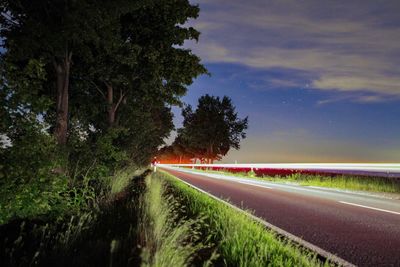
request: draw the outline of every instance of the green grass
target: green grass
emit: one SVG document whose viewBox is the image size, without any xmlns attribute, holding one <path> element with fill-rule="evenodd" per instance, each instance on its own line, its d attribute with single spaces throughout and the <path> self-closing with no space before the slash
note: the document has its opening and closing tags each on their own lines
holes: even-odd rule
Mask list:
<svg viewBox="0 0 400 267">
<path fill-rule="evenodd" d="M 310 175 L 295 174 L 285 177 L 280 177 L 276 178 L 272 177 L 264 177 L 265 180 L 285 182 L 285 181 L 294 182 L 298 183 L 302 185 L 326 187 L 359 191 L 381 192 L 390 193 L 400 193 L 400 183 L 394 179 L 387 178 L 371 177 L 342 176 L 330 177 L 331 176 Z"/>
<path fill-rule="evenodd" d="M 63 214 L 62 219 L 46 218 L 42 220 L 26 218 L 10 222 L 0 227 L 0 235 L 4 237 L 2 241 L 3 251 L 0 251 L 0 257 L 5 266 L 59 266 L 105 266 L 109 261 L 109 266 L 127 266 L 129 261 L 131 266 L 140 261 L 140 253 L 135 251 L 137 247 L 137 224 L 139 213 L 139 199 L 142 192 L 142 177 L 134 176 L 144 172 L 133 167 L 121 171 L 110 177 L 105 178 L 103 182 L 104 192 L 100 195 L 95 196 L 94 203 L 90 205 L 90 209 L 84 210 L 71 211 L 71 215 Z M 123 193 L 117 199 L 114 194 Z M 113 194 L 110 192 L 114 188 Z"/>
<path fill-rule="evenodd" d="M 145 171 L 143 170 L 145 169 L 135 167 L 131 166 L 133 167 L 129 167 L 126 169 L 118 171 L 115 175 L 109 178 L 109 183 L 111 195 L 113 195 L 122 192 L 129 184 L 132 180 L 133 178 L 138 176 Z"/>
<path fill-rule="evenodd" d="M 144 245 L 142 252 L 142 262 L 141 266 L 171 266 L 175 267 L 186 266 L 190 266 L 193 262 L 194 257 L 199 250 L 205 247 L 199 240 L 199 228 L 201 220 L 192 220 L 179 218 L 179 210 L 181 205 L 170 195 L 165 194 L 164 189 L 164 185 L 157 173 L 146 178 L 146 191 L 141 202 L 142 204 L 142 213 L 140 225 L 140 229 L 142 237 L 142 245 Z"/>
<path fill-rule="evenodd" d="M 245 214 L 238 211 L 188 186 L 169 174 L 162 172 L 163 179 L 165 179 L 171 187 L 181 198 L 181 202 L 185 204 L 189 210 L 195 214 L 203 214 L 206 218 L 207 228 L 210 233 L 210 239 L 217 241 L 218 252 L 226 266 L 321 266 L 325 265 L 315 259 L 315 255 L 301 249 L 288 241 L 284 241 L 277 237 L 273 232 L 266 230 L 264 226 L 253 220 Z M 325 263 L 326 267 L 330 264 Z"/>
<path fill-rule="evenodd" d="M 201 170 L 195 169 L 195 171 L 202 172 L 213 173 L 238 177 L 261 180 L 275 182 L 288 183 L 286 182 L 307 186 L 315 186 L 350 190 L 359 191 L 376 192 L 400 194 L 400 181 L 396 179 L 380 177 L 344 176 L 341 175 L 337 176 L 332 176 L 312 175 L 302 174 L 298 173 L 286 176 L 265 176 L 259 177 L 252 173 L 235 173 L 224 171 L 219 171 Z"/>
</svg>

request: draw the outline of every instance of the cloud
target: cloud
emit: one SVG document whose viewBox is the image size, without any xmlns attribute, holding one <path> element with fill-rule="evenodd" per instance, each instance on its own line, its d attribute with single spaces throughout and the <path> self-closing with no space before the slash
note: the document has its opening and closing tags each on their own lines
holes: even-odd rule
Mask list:
<svg viewBox="0 0 400 267">
<path fill-rule="evenodd" d="M 393 77 L 389 75 L 381 75 L 371 74 L 369 77 L 367 72 L 365 75 L 353 76 L 347 76 L 343 75 L 339 76 L 329 75 L 323 75 L 318 79 L 313 82 L 313 87 L 321 89 L 336 89 L 342 91 L 365 90 L 376 92 L 396 95 L 399 94 L 400 96 L 400 77 Z"/>
<path fill-rule="evenodd" d="M 336 103 L 337 102 L 348 101 L 356 103 L 369 103 L 367 104 L 375 103 L 379 103 L 397 100 L 399 100 L 400 96 L 388 96 L 380 94 L 366 94 L 360 93 L 362 94 L 342 94 L 338 96 L 320 100 L 317 102 L 317 106 L 322 106 L 328 104 Z"/>
<path fill-rule="evenodd" d="M 281 69 L 304 74 L 307 81 L 314 89 L 325 90 L 335 90 L 347 92 L 363 91 L 383 96 L 378 100 L 391 98 L 387 96 L 400 96 L 400 20 L 399 16 L 400 1 L 387 1 L 378 5 L 375 1 L 311 1 L 277 0 L 268 1 L 258 0 L 252 2 L 237 0 L 226 1 L 216 0 L 214 1 L 200 1 L 201 14 L 199 19 L 193 23 L 203 32 L 199 44 L 187 44 L 207 63 L 235 63 L 262 70 Z M 272 80 L 268 83 L 291 87 L 296 85 L 289 76 L 286 82 L 283 78 L 278 81 Z M 374 102 L 372 97 L 359 100 L 363 102 Z"/>
</svg>

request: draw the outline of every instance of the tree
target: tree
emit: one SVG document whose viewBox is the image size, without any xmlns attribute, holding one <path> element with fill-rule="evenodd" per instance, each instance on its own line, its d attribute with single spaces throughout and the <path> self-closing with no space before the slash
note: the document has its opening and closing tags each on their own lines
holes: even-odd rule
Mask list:
<svg viewBox="0 0 400 267">
<path fill-rule="evenodd" d="M 127 112 L 123 106 L 133 104 L 137 98 L 148 98 L 147 106 L 160 100 L 169 104 L 178 104 L 181 96 L 185 94 L 187 86 L 191 84 L 194 77 L 206 72 L 205 68 L 200 64 L 200 59 L 188 50 L 176 46 L 183 44 L 186 39 L 198 39 L 199 33 L 191 27 L 184 27 L 183 24 L 190 18 L 196 18 L 199 11 L 198 7 L 191 5 L 186 1 L 151 1 L 145 4 L 132 6 L 124 9 L 125 13 L 119 15 L 113 23 L 103 29 L 98 45 L 94 50 L 95 56 L 90 64 L 83 64 L 90 66 L 85 76 L 91 80 L 90 86 L 95 89 L 91 94 L 97 95 L 102 98 L 107 114 L 107 127 L 112 127 L 118 125 L 120 113 Z"/>
<path fill-rule="evenodd" d="M 48 83 L 43 93 L 54 96 L 54 117 L 52 112 L 47 112 L 48 116 L 53 117 L 55 122 L 53 126 L 57 142 L 61 145 L 65 145 L 67 141 L 69 112 L 70 80 L 73 70 L 72 65 L 81 58 L 91 57 L 91 49 L 98 39 L 97 29 L 101 26 L 101 22 L 105 22 L 102 17 L 114 8 L 112 1 L 98 1 L 82 0 L 78 1 L 68 0 L 57 0 L 53 1 L 41 0 L 2 0 L 0 7 L 0 13 L 1 35 L 4 41 L 4 48 L 6 49 L 5 58 L 17 66 L 22 67 L 28 62 L 33 59 L 39 60 L 44 63 L 47 71 Z"/>
<path fill-rule="evenodd" d="M 66 145 L 68 136 L 72 136 L 78 127 L 81 132 L 87 132 L 92 128 L 98 130 L 98 135 L 107 132 L 109 128 L 119 127 L 129 130 L 136 131 L 126 122 L 134 120 L 141 121 L 154 118 L 155 110 L 169 113 L 164 109 L 171 105 L 181 104 L 179 98 L 185 94 L 187 86 L 191 84 L 195 77 L 206 72 L 198 57 L 182 47 L 185 40 L 198 39 L 199 33 L 191 27 L 185 27 L 187 20 L 198 16 L 199 8 L 190 4 L 188 0 L 145 0 L 141 1 L 121 0 L 53 0 L 1 0 L 0 5 L 0 17 L 1 35 L 5 50 L 3 59 L 17 68 L 24 69 L 28 62 L 35 60 L 42 64 L 47 76 L 38 94 L 47 96 L 54 101 L 52 106 L 42 113 L 43 119 L 50 124 L 50 128 L 60 145 Z M 168 124 L 162 132 L 172 129 Z M 131 105 L 145 105 L 144 109 Z M 148 123 L 137 123 L 144 126 Z"/>
<path fill-rule="evenodd" d="M 186 146 L 184 142 L 179 134 L 175 139 L 173 143 L 171 145 L 162 147 L 157 153 L 159 158 L 161 162 L 180 164 L 187 163 L 191 163 L 193 159 L 196 155 L 189 151 L 187 144 Z"/>
<path fill-rule="evenodd" d="M 194 112 L 190 105 L 183 109 L 182 114 L 184 118 L 183 124 L 183 128 L 178 130 L 178 135 L 183 141 L 188 150 L 201 160 L 205 159 L 209 163 L 213 163 L 214 160 L 220 160 L 222 156 L 226 155 L 231 148 L 240 149 L 240 141 L 246 137 L 245 131 L 248 127 L 248 118 L 239 119 L 230 98 L 225 95 L 222 99 L 213 96 L 205 95 L 199 99 L 197 108 Z"/>
<path fill-rule="evenodd" d="M 180 100 L 195 77 L 206 72 L 198 57 L 183 47 L 185 40 L 197 40 L 200 33 L 186 24 L 187 20 L 198 16 L 199 8 L 186 0 L 0 0 L 0 139 L 5 138 L 10 141 L 8 145 L 0 145 L 0 195 L 5 195 L 9 204 L 17 203 L 15 210 L 36 208 L 34 214 L 45 214 L 63 200 L 66 208 L 70 198 L 91 199 L 92 186 L 101 189 L 101 180 L 130 165 L 141 166 L 147 165 L 173 129 L 171 106 L 180 104 Z M 16 197 L 25 201 L 12 201 Z"/>
</svg>

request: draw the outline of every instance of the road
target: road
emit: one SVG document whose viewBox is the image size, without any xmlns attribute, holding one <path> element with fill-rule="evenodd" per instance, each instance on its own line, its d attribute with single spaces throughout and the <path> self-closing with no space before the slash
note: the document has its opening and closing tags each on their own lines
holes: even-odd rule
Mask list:
<svg viewBox="0 0 400 267">
<path fill-rule="evenodd" d="M 253 210 L 255 215 L 272 224 L 349 262 L 358 266 L 400 266 L 400 200 L 383 198 L 366 194 L 360 194 L 335 190 L 283 184 L 246 179 L 216 174 L 200 174 L 187 169 L 180 169 L 163 166 L 162 168 L 180 179 L 213 195 L 222 199 L 228 199 L 234 205 L 248 209 Z"/>
</svg>

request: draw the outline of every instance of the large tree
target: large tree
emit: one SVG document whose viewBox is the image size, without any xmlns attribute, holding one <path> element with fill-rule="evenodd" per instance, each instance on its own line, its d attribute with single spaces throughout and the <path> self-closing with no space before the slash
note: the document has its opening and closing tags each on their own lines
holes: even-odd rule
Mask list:
<svg viewBox="0 0 400 267">
<path fill-rule="evenodd" d="M 213 163 L 214 160 L 220 160 L 231 148 L 240 149 L 240 141 L 246 137 L 245 131 L 248 126 L 248 118 L 240 119 L 237 114 L 230 98 L 225 95 L 222 99 L 209 95 L 205 95 L 199 98 L 197 109 L 194 112 L 190 105 L 183 109 L 182 114 L 184 118 L 183 124 L 183 128 L 178 130 L 178 134 L 189 151 L 193 153 L 196 157 L 209 163 Z"/>
<path fill-rule="evenodd" d="M 52 0 L 1 0 L 0 5 L 1 36 L 4 42 L 5 53 L 2 59 L 16 68 L 23 69 L 33 60 L 41 63 L 46 73 L 46 80 L 36 94 L 43 95 L 54 100 L 54 105 L 42 113 L 43 118 L 47 121 L 59 144 L 65 145 L 68 137 L 78 127 L 84 132 L 93 127 L 103 133 L 109 128 L 120 127 L 133 130 L 131 126 L 121 123 L 134 120 L 141 121 L 155 117 L 155 110 L 167 112 L 165 108 L 170 105 L 179 104 L 179 97 L 185 94 L 187 86 L 192 83 L 193 78 L 207 70 L 200 64 L 200 59 L 189 50 L 181 47 L 185 40 L 198 38 L 199 34 L 194 28 L 184 26 L 188 19 L 198 17 L 199 7 L 190 4 L 188 0 L 136 0 Z M 131 105 L 145 105 L 146 109 L 132 108 Z M 170 126 L 166 124 L 166 129 L 170 130 Z"/>
<path fill-rule="evenodd" d="M 192 83 L 192 79 L 198 75 L 206 72 L 205 68 L 200 64 L 200 59 L 189 50 L 178 47 L 189 39 L 198 39 L 199 33 L 192 28 L 183 26 L 189 18 L 196 18 L 199 11 L 198 7 L 190 5 L 186 0 L 178 1 L 150 1 L 142 5 L 135 5 L 124 9 L 124 13 L 102 30 L 100 39 L 94 51 L 95 56 L 92 62 L 83 66 L 89 65 L 89 69 L 83 70 L 88 72 L 83 79 L 90 80 L 88 86 L 95 90 L 89 95 L 100 97 L 106 110 L 107 116 L 107 127 L 118 126 L 120 114 L 126 112 L 124 105 L 135 105 L 137 99 L 147 99 L 147 107 L 155 103 L 164 102 L 168 104 L 178 104 L 181 96 L 185 94 L 187 86 Z"/>
<path fill-rule="evenodd" d="M 171 106 L 180 104 L 180 98 L 196 76 L 206 72 L 198 57 L 182 46 L 186 40 L 198 38 L 199 32 L 186 24 L 187 20 L 198 16 L 199 8 L 185 0 L 31 0 L 0 0 L 0 29 L 2 50 L 1 61 L 1 84 L 6 90 L 1 90 L 0 97 L 15 109 L 33 113 L 45 127 L 44 131 L 53 134 L 62 152 L 63 164 L 71 168 L 84 162 L 92 169 L 92 162 L 117 166 L 116 162 L 129 157 L 134 163 L 143 164 L 149 161 L 173 128 Z M 13 120 L 8 114 L 11 109 L 2 108 L 0 111 L 8 122 L 1 126 L 0 133 L 8 134 Z M 70 171 L 63 167 L 64 175 Z M 27 73 L 26 78 L 20 73 Z"/>
<path fill-rule="evenodd" d="M 43 89 L 43 94 L 52 95 L 55 103 L 53 110 L 45 112 L 49 116 L 54 118 L 54 133 L 59 144 L 65 145 L 67 140 L 69 111 L 70 79 L 73 72 L 74 61 L 82 58 L 91 56 L 91 48 L 99 37 L 95 29 L 100 26 L 107 11 L 113 8 L 111 1 L 71 0 L 56 0 L 52 1 L 42 0 L 2 0 L 0 7 L 0 13 L 1 35 L 4 41 L 4 47 L 6 51 L 4 58 L 10 63 L 22 68 L 32 59 L 39 60 L 44 64 L 47 71 L 48 84 Z"/>
</svg>

